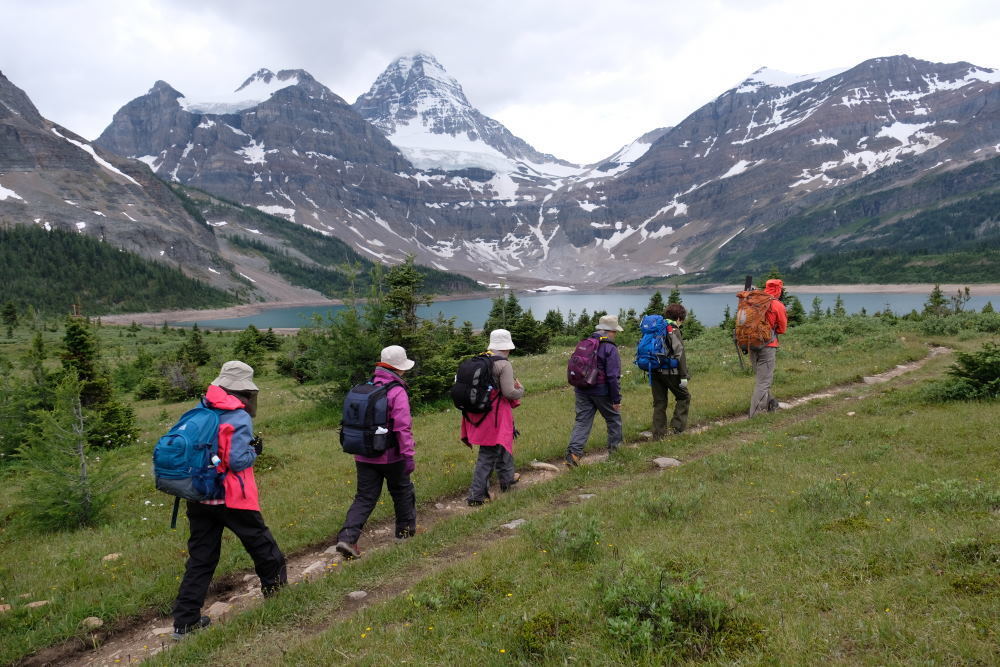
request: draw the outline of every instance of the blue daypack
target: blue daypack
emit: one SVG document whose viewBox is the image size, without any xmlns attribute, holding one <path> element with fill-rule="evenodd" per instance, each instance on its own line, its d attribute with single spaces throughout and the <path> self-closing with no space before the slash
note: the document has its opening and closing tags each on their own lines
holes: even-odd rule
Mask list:
<svg viewBox="0 0 1000 667">
<path fill-rule="evenodd" d="M 180 498 L 196 501 L 219 499 L 224 498 L 223 478 L 226 473 L 219 473 L 211 460 L 218 455 L 219 411 L 200 405 L 184 413 L 175 425 L 159 439 L 153 450 L 153 473 L 157 489 L 176 497 L 172 527 L 175 525 L 177 509 Z"/>
<path fill-rule="evenodd" d="M 662 369 L 673 369 L 678 367 L 679 361 L 674 354 L 668 337 L 674 328 L 660 315 L 647 315 L 642 318 L 640 325 L 642 336 L 637 346 L 635 364 L 641 369 L 647 372 Z"/>
</svg>

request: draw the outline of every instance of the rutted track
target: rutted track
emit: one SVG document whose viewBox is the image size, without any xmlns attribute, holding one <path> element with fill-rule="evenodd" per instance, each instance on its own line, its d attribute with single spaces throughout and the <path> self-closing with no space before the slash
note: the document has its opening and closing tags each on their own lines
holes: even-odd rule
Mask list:
<svg viewBox="0 0 1000 667">
<path fill-rule="evenodd" d="M 169 648 L 175 643 L 170 637 L 173 619 L 150 612 L 120 628 L 92 633 L 86 638 L 75 638 L 44 650 L 21 661 L 21 665 L 52 665 L 109 666 L 138 663 Z M 470 537 L 417 564 L 381 586 L 367 589 L 368 595 L 360 600 L 347 600 L 326 625 L 346 618 L 360 609 L 396 596 L 414 583 L 485 545 L 515 534 L 515 530 L 501 527 L 494 531 Z M 216 623 L 262 602 L 256 575 L 248 571 L 223 578 L 214 583 L 206 602 L 205 611 Z M 342 558 L 332 547 L 336 540 L 333 536 L 325 542 L 288 556 L 289 583 L 316 579 L 341 566 Z M 923 367 L 931 359 L 951 351 L 947 348 L 933 346 L 925 357 L 853 383 L 848 383 L 803 396 L 782 404 L 783 412 L 818 400 L 831 398 L 872 385 L 880 384 Z M 424 532 L 452 516 L 477 511 L 465 505 L 464 494 L 442 499 L 421 509 L 419 529 Z M 394 543 L 392 520 L 367 527 L 365 534 L 366 552 L 388 547 Z M 564 466 L 534 462 L 530 469 L 522 470 L 519 485 L 526 486 L 545 482 L 564 472 Z M 718 420 L 690 429 L 691 434 L 748 420 L 744 415 Z M 687 455 L 684 460 L 693 461 L 741 445 L 743 441 L 734 441 L 726 446 Z M 608 457 L 605 451 L 588 452 L 580 462 L 585 465 L 601 462 Z M 558 511 L 568 503 L 581 501 L 577 492 L 569 492 L 555 503 L 552 511 Z M 496 498 L 496 488 L 490 492 Z M 626 446 L 637 447 L 637 442 Z"/>
</svg>

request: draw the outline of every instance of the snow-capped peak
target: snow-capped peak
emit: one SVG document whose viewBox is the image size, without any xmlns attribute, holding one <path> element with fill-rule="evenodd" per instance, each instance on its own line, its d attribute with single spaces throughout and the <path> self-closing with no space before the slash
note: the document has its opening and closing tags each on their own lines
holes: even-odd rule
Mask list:
<svg viewBox="0 0 1000 667">
<path fill-rule="evenodd" d="M 300 70 L 282 70 L 276 74 L 263 67 L 246 79 L 240 86 L 230 93 L 214 96 L 212 101 L 204 102 L 195 102 L 182 97 L 177 100 L 183 108 L 191 113 L 216 114 L 226 114 L 235 113 L 256 106 L 270 98 L 273 94 L 282 89 L 299 84 L 305 73 Z"/>
<path fill-rule="evenodd" d="M 430 53 L 419 51 L 396 58 L 378 77 L 368 92 L 360 96 L 353 106 L 356 111 L 384 133 L 391 142 L 418 168 L 450 171 L 475 168 L 501 173 L 520 172 L 563 176 L 578 171 L 577 167 L 537 151 L 525 142 L 512 134 L 503 125 L 479 112 L 467 99 L 461 86 Z"/>
<path fill-rule="evenodd" d="M 845 67 L 827 70 L 817 73 L 801 75 L 787 73 L 782 71 L 766 67 L 761 67 L 755 71 L 737 87 L 737 93 L 754 92 L 761 87 L 789 87 L 806 82 L 819 82 L 840 74 L 850 69 Z"/>
</svg>

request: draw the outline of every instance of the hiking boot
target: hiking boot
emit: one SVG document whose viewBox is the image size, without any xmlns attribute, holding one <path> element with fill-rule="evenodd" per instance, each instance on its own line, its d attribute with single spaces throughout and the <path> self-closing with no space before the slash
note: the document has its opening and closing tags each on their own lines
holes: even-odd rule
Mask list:
<svg viewBox="0 0 1000 667">
<path fill-rule="evenodd" d="M 579 467 L 580 456 L 570 452 L 568 452 L 563 462 L 569 467 Z"/>
<path fill-rule="evenodd" d="M 483 499 L 468 499 L 467 502 L 468 506 L 476 507 L 484 505 L 487 500 Z"/>
<path fill-rule="evenodd" d="M 356 543 L 350 544 L 340 540 L 335 546 L 335 550 L 343 556 L 344 560 L 352 560 L 360 557 L 361 553 Z"/>
<path fill-rule="evenodd" d="M 521 476 L 520 473 L 514 473 L 513 477 L 509 484 L 505 485 L 501 485 L 500 488 L 501 492 L 506 492 L 513 486 L 518 483 Z"/>
<path fill-rule="evenodd" d="M 194 623 L 183 626 L 175 626 L 172 635 L 171 635 L 173 639 L 178 640 L 182 639 L 189 634 L 196 631 L 209 626 L 212 623 L 210 617 L 206 616 L 202 616 Z"/>
<path fill-rule="evenodd" d="M 767 412 L 773 412 L 777 411 L 781 407 L 778 400 L 775 398 L 771 398 L 768 403 L 767 408 Z"/>
</svg>

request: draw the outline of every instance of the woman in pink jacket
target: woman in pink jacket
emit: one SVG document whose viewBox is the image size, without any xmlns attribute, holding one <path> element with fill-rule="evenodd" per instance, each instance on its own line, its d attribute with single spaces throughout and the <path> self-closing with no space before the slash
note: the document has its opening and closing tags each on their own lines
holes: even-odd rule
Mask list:
<svg viewBox="0 0 1000 667">
<path fill-rule="evenodd" d="M 405 349 L 397 344 L 383 349 L 373 377 L 374 384 L 385 385 L 394 382 L 399 383 L 387 392 L 390 431 L 395 434 L 396 446 L 390 447 L 378 457 L 355 456 L 357 476 L 356 494 L 338 538 L 335 548 L 346 560 L 359 557 L 358 541 L 364 526 L 378 502 L 384 480 L 394 503 L 395 517 L 395 535 L 398 540 L 412 536 L 416 529 L 415 492 L 410 476 L 415 468 L 411 413 L 403 375 L 414 366 L 414 361 L 407 358 Z"/>
<path fill-rule="evenodd" d="M 515 348 L 509 330 L 498 329 L 491 332 L 488 352 L 494 359 L 492 366 L 494 384 L 492 410 L 476 423 L 463 416 L 461 426 L 461 439 L 468 446 L 479 445 L 479 450 L 467 501 L 470 506 L 482 505 L 489 497 L 488 486 L 491 473 L 496 469 L 501 491 L 506 491 L 518 481 L 519 474 L 515 472 L 513 449 L 515 435 L 513 408 L 518 407 L 525 388 L 515 378 L 512 365 L 507 358 L 509 352 Z"/>
</svg>

